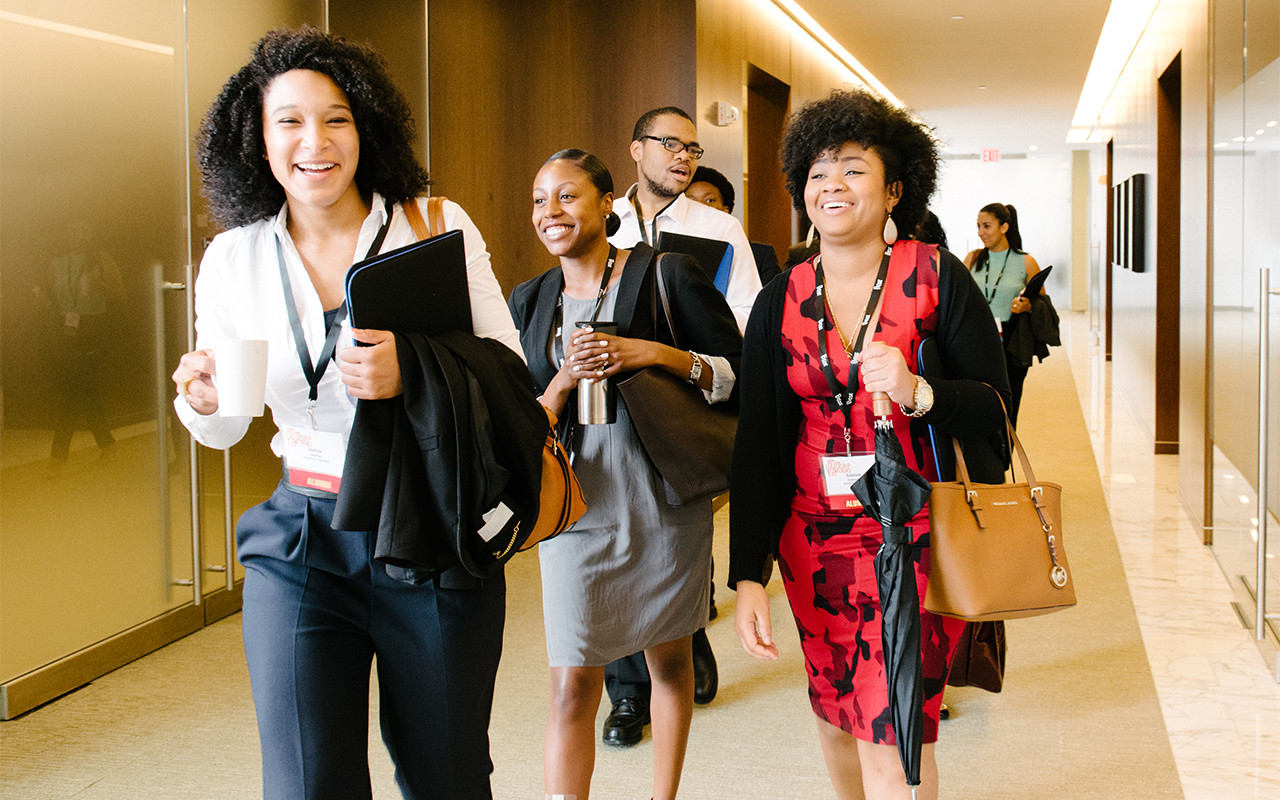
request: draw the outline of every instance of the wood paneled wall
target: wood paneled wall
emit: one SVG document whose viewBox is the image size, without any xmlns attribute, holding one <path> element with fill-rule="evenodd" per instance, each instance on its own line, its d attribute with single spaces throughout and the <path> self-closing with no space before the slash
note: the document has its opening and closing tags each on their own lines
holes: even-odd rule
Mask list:
<svg viewBox="0 0 1280 800">
<path fill-rule="evenodd" d="M 757 176 L 765 166 L 780 173 L 781 167 L 774 152 L 762 152 L 758 142 L 748 142 L 746 121 L 752 111 L 747 87 L 752 75 L 763 75 L 788 87 L 792 113 L 806 102 L 825 96 L 833 89 L 849 85 L 854 77 L 836 58 L 769 0 L 697 0 L 697 102 L 700 139 L 708 151 L 703 163 L 722 171 L 734 185 L 740 203 L 734 214 L 745 222 L 749 239 L 774 243 L 777 227 L 791 228 L 789 219 L 765 226 L 768 230 L 758 231 L 758 216 L 749 209 L 749 192 L 744 190 L 748 169 Z M 712 109 L 718 100 L 740 107 L 742 114 L 740 120 L 727 127 L 714 127 Z M 789 203 L 774 203 L 768 214 L 791 214 Z M 763 148 L 775 150 L 776 136 Z"/>
<path fill-rule="evenodd" d="M 530 186 L 539 167 L 554 151 L 575 146 L 596 153 L 612 171 L 618 194 L 635 182 L 636 172 L 628 151 L 635 119 L 653 107 L 676 105 L 695 115 L 695 0 L 648 0 L 631 3 L 602 3 L 589 0 L 556 0 L 534 3 L 523 0 L 429 0 L 427 25 L 430 84 L 430 160 L 434 191 L 460 203 L 480 228 L 492 255 L 494 268 L 505 292 L 556 263 L 535 236 L 531 222 Z"/>
<path fill-rule="evenodd" d="M 418 158 L 425 166 L 426 160 L 427 81 L 426 66 L 426 0 L 407 2 L 403 0 L 327 0 L 329 31 L 354 41 L 371 43 L 386 61 L 397 87 L 405 94 L 418 127 Z"/>
</svg>

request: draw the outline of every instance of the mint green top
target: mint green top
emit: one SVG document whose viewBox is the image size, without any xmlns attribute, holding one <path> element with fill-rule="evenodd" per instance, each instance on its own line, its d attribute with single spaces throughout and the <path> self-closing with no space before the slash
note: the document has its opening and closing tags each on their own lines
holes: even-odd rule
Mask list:
<svg viewBox="0 0 1280 800">
<path fill-rule="evenodd" d="M 985 298 L 996 320 L 1003 324 L 1009 320 L 1012 315 L 1010 308 L 1012 301 L 1026 286 L 1026 273 L 1025 254 L 1016 251 L 1011 247 L 1003 251 L 988 251 L 988 260 L 983 270 L 974 273 L 974 277 Z"/>
</svg>

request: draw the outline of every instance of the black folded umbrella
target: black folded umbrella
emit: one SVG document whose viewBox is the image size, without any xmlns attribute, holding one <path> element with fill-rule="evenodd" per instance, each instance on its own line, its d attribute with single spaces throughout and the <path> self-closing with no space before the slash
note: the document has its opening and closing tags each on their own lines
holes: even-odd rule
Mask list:
<svg viewBox="0 0 1280 800">
<path fill-rule="evenodd" d="M 878 416 L 875 425 L 875 463 L 851 488 L 869 514 L 880 521 L 883 531 L 883 542 L 874 560 L 879 591 L 882 617 L 882 644 L 889 698 L 890 716 L 908 786 L 918 786 L 924 733 L 921 644 L 920 599 L 915 579 L 911 549 L 912 535 L 907 523 L 923 508 L 931 493 L 931 484 L 908 466 L 890 416 Z"/>
</svg>

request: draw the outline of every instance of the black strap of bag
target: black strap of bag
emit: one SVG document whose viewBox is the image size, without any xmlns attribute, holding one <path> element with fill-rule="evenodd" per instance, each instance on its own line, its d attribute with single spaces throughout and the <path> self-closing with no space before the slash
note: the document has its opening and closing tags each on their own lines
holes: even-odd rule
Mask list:
<svg viewBox="0 0 1280 800">
<path fill-rule="evenodd" d="M 617 387 L 641 443 L 653 464 L 668 485 L 667 504 L 675 506 L 711 498 L 728 490 L 733 441 L 737 423 L 736 410 L 722 409 L 723 403 L 708 404 L 697 387 L 657 366 L 645 368 L 618 382 Z M 664 255 L 655 258 L 651 307 L 655 341 L 659 341 L 657 305 L 661 303 L 674 348 L 679 345 L 662 268 Z"/>
</svg>

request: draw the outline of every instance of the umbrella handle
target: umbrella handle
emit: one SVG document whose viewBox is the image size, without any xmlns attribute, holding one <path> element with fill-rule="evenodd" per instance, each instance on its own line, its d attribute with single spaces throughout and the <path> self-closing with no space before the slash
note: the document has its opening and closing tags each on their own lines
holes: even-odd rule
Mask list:
<svg viewBox="0 0 1280 800">
<path fill-rule="evenodd" d="M 872 396 L 873 415 L 878 418 L 888 418 L 892 416 L 892 403 L 887 393 L 883 392 L 874 392 Z"/>
</svg>

